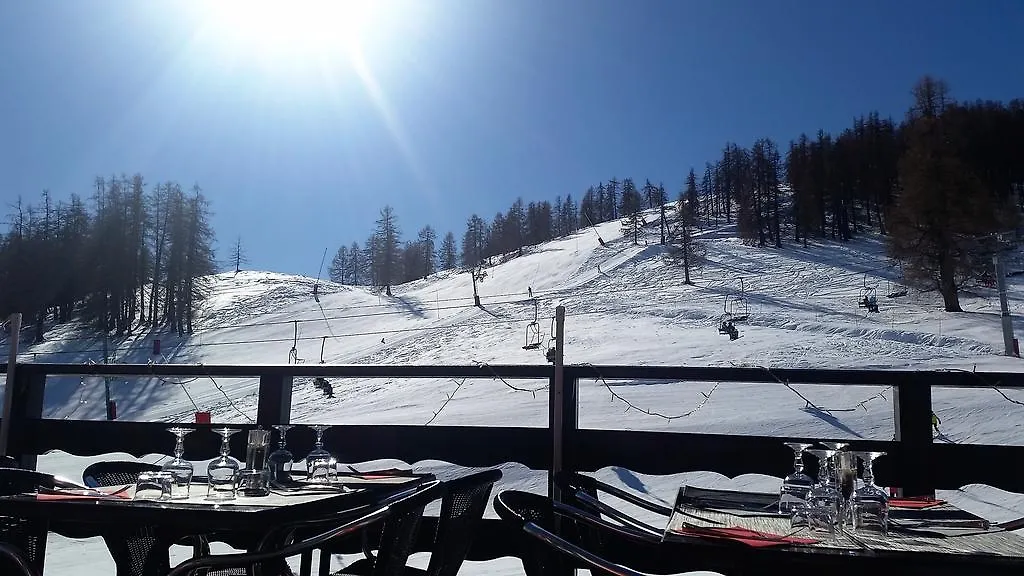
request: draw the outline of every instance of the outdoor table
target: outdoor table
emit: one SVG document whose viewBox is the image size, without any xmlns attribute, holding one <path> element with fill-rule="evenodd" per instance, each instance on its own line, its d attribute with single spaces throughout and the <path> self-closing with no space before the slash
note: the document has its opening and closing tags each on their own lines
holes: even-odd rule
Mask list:
<svg viewBox="0 0 1024 576">
<path fill-rule="evenodd" d="M 4 515 L 47 520 L 51 531 L 70 538 L 104 537 L 128 542 L 123 548 L 125 557 L 114 557 L 118 576 L 134 575 L 132 564 L 142 564 L 144 576 L 162 576 L 169 571 L 168 551 L 172 544 L 189 535 L 211 535 L 235 547 L 252 549 L 284 526 L 330 518 L 340 522 L 376 503 L 414 488 L 434 478 L 431 474 L 339 475 L 337 484 L 347 487 L 344 492 L 307 490 L 277 491 L 263 497 L 247 497 L 240 495 L 234 500 L 213 502 L 206 499 L 207 485 L 192 483 L 188 500 L 139 501 L 115 497 L 76 497 L 47 494 L 30 494 L 0 497 L 0 508 Z"/>
<path fill-rule="evenodd" d="M 805 527 L 793 528 L 789 517 L 777 513 L 778 495 L 688 488 L 684 486 L 679 493 L 663 539 L 666 545 L 687 544 L 684 554 L 700 560 L 700 565 L 727 573 L 795 573 L 809 568 L 831 574 L 867 574 L 875 570 L 898 570 L 905 574 L 1019 574 L 1024 568 L 1024 538 L 942 501 L 892 501 L 890 508 L 890 529 L 887 535 L 865 533 L 848 527 L 834 537 Z"/>
</svg>

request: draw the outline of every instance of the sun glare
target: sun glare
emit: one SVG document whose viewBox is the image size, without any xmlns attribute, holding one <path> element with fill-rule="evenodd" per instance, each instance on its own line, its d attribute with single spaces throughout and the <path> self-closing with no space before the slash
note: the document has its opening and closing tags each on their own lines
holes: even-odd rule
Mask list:
<svg viewBox="0 0 1024 576">
<path fill-rule="evenodd" d="M 381 9 L 383 0 L 210 0 L 203 5 L 212 11 L 214 30 L 221 40 L 245 51 L 272 56 L 321 56 L 339 52 L 351 54 L 358 51 L 362 43 L 374 31 L 375 21 Z"/>
</svg>

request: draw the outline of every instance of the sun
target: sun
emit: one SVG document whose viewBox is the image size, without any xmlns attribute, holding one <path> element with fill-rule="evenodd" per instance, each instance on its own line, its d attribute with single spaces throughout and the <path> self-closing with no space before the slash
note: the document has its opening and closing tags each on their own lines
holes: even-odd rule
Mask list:
<svg viewBox="0 0 1024 576">
<path fill-rule="evenodd" d="M 207 0 L 203 4 L 212 22 L 212 32 L 223 42 L 247 53 L 273 57 L 325 56 L 340 52 L 349 55 L 358 51 L 369 35 L 373 34 L 377 19 L 386 0 Z"/>
</svg>

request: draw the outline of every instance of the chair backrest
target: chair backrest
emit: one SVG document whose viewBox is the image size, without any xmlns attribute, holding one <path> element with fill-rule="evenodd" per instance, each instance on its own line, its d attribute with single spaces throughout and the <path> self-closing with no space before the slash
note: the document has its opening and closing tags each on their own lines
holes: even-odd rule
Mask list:
<svg viewBox="0 0 1024 576">
<path fill-rule="evenodd" d="M 475 531 L 489 502 L 493 486 L 502 476 L 501 470 L 488 470 L 469 475 L 444 483 L 444 492 L 438 524 L 427 572 L 431 576 L 456 576 L 469 551 Z"/>
<path fill-rule="evenodd" d="M 0 468 L 19 468 L 21 467 L 17 459 L 8 455 L 3 455 L 5 456 L 0 456 Z"/>
<path fill-rule="evenodd" d="M 618 499 L 663 517 L 662 526 L 666 525 L 672 513 L 671 508 L 648 500 L 615 486 L 600 481 L 590 476 L 574 472 L 559 472 L 553 479 L 562 492 L 563 501 L 598 515 L 604 515 L 624 524 L 659 535 L 664 529 L 653 526 L 599 500 L 599 494 L 603 492 Z"/>
<path fill-rule="evenodd" d="M 401 515 L 417 510 L 421 511 L 427 504 L 440 497 L 440 483 L 432 482 L 400 497 L 387 499 L 382 503 L 366 508 L 363 514 L 355 519 L 333 527 L 314 536 L 286 546 L 263 552 L 223 555 L 203 556 L 182 563 L 169 572 L 167 576 L 182 576 L 205 573 L 209 569 L 236 567 L 242 568 L 255 567 L 254 573 L 260 574 L 263 566 L 290 557 L 321 547 L 328 541 L 356 532 L 382 520 L 390 520 L 392 515 Z M 313 526 L 322 524 L 322 519 L 312 522 Z M 406 559 L 402 559 L 402 568 Z"/>
<path fill-rule="evenodd" d="M 33 566 L 21 550 L 14 546 L 8 544 L 0 543 L 0 573 L 6 575 L 10 574 L 14 576 L 39 576 L 40 572 Z"/>
<path fill-rule="evenodd" d="M 91 464 L 83 472 L 83 483 L 90 488 L 134 484 L 142 472 L 157 471 L 161 470 L 161 466 L 154 464 L 132 461 L 104 461 Z"/>
<path fill-rule="evenodd" d="M 444 485 L 438 482 L 434 482 L 408 497 L 392 505 L 392 510 L 385 521 L 382 529 L 378 547 L 378 553 L 375 559 L 372 572 L 373 576 L 399 576 L 405 574 L 408 558 L 412 552 L 426 505 L 442 497 Z"/>
<path fill-rule="evenodd" d="M 531 537 L 524 540 L 521 559 L 528 576 L 544 576 L 563 573 L 567 567 L 592 568 L 594 558 L 603 559 L 600 555 L 605 552 L 605 542 L 616 539 L 616 550 L 621 553 L 625 551 L 631 560 L 636 556 L 649 556 L 656 551 L 660 539 L 627 526 L 613 524 L 599 517 L 566 505 L 553 503 L 549 497 L 531 493 L 510 490 L 501 492 L 494 500 L 494 508 L 499 517 L 521 529 Z M 586 550 L 593 558 L 587 559 L 553 546 L 551 542 L 539 536 L 543 533 L 557 534 L 559 539 L 581 550 Z M 608 560 L 608 567 L 598 566 L 598 568 L 618 574 L 613 568 L 619 566 Z M 560 526 L 556 526 L 556 518 L 560 518 Z"/>
<path fill-rule="evenodd" d="M 46 521 L 5 516 L 0 515 L 0 542 L 17 548 L 24 559 L 38 571 L 42 571 L 48 527 Z M 0 468 L 0 496 L 7 496 L 36 491 L 37 487 L 53 488 L 56 482 L 53 476 L 36 471 L 12 468 Z M 5 559 L 0 559 L 0 574 L 7 574 L 6 568 L 14 562 L 8 554 Z"/>
</svg>

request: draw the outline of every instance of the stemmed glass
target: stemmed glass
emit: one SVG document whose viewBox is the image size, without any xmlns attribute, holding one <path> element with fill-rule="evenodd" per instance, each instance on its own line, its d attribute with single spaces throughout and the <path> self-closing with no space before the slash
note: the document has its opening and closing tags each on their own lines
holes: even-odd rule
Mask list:
<svg viewBox="0 0 1024 576">
<path fill-rule="evenodd" d="M 873 463 L 876 458 L 886 453 L 880 452 L 861 452 L 857 454 L 863 463 L 863 485 L 854 491 L 852 503 L 852 515 L 854 528 L 860 531 L 873 532 L 887 534 L 888 522 L 888 497 L 885 491 L 873 483 Z"/>
<path fill-rule="evenodd" d="M 836 487 L 836 473 L 834 462 L 835 450 L 808 450 L 808 452 L 817 457 L 819 461 L 818 481 L 808 494 L 808 524 L 812 530 L 819 530 L 827 532 L 834 536 L 839 518 L 841 495 Z"/>
<path fill-rule="evenodd" d="M 837 479 L 837 487 L 842 497 L 840 504 L 838 522 L 840 526 L 844 526 L 848 523 L 852 524 L 851 511 L 851 498 L 854 492 L 856 486 L 857 472 L 857 456 L 852 452 L 844 450 L 837 452 L 835 456 Z"/>
<path fill-rule="evenodd" d="M 286 424 L 280 424 L 272 426 L 279 432 L 279 447 L 268 456 L 268 465 L 271 475 L 271 482 L 282 483 L 287 482 L 291 479 L 290 474 L 293 462 L 293 454 L 287 449 L 286 442 L 286 438 L 287 432 L 294 426 Z"/>
<path fill-rule="evenodd" d="M 233 500 L 236 496 L 237 482 L 240 466 L 237 460 L 230 456 L 230 449 L 229 440 L 231 436 L 239 431 L 238 429 L 220 428 L 213 430 L 222 436 L 222 441 L 220 453 L 220 457 L 209 463 L 208 470 L 208 491 L 207 498 L 211 500 Z"/>
<path fill-rule="evenodd" d="M 331 427 L 328 425 L 312 425 L 311 427 L 316 434 L 316 438 L 314 448 L 306 458 L 307 470 L 307 477 L 311 480 L 322 477 L 325 481 L 330 482 L 336 474 L 336 462 L 330 452 L 324 449 L 323 440 L 323 433 Z"/>
<path fill-rule="evenodd" d="M 803 472 L 804 463 L 802 459 L 803 451 L 812 446 L 811 443 L 785 443 L 794 453 L 794 472 L 785 477 L 780 490 L 779 513 L 790 515 L 798 508 L 805 506 L 808 495 L 814 484 L 814 480 Z"/>
<path fill-rule="evenodd" d="M 174 452 L 174 458 L 163 465 L 162 470 L 171 474 L 173 479 L 171 490 L 171 499 L 187 499 L 189 495 L 189 489 L 194 469 L 193 464 L 182 457 L 184 452 L 183 441 L 185 436 L 194 431 L 193 429 L 178 427 L 172 427 L 168 431 L 176 436 L 176 441 Z"/>
</svg>

